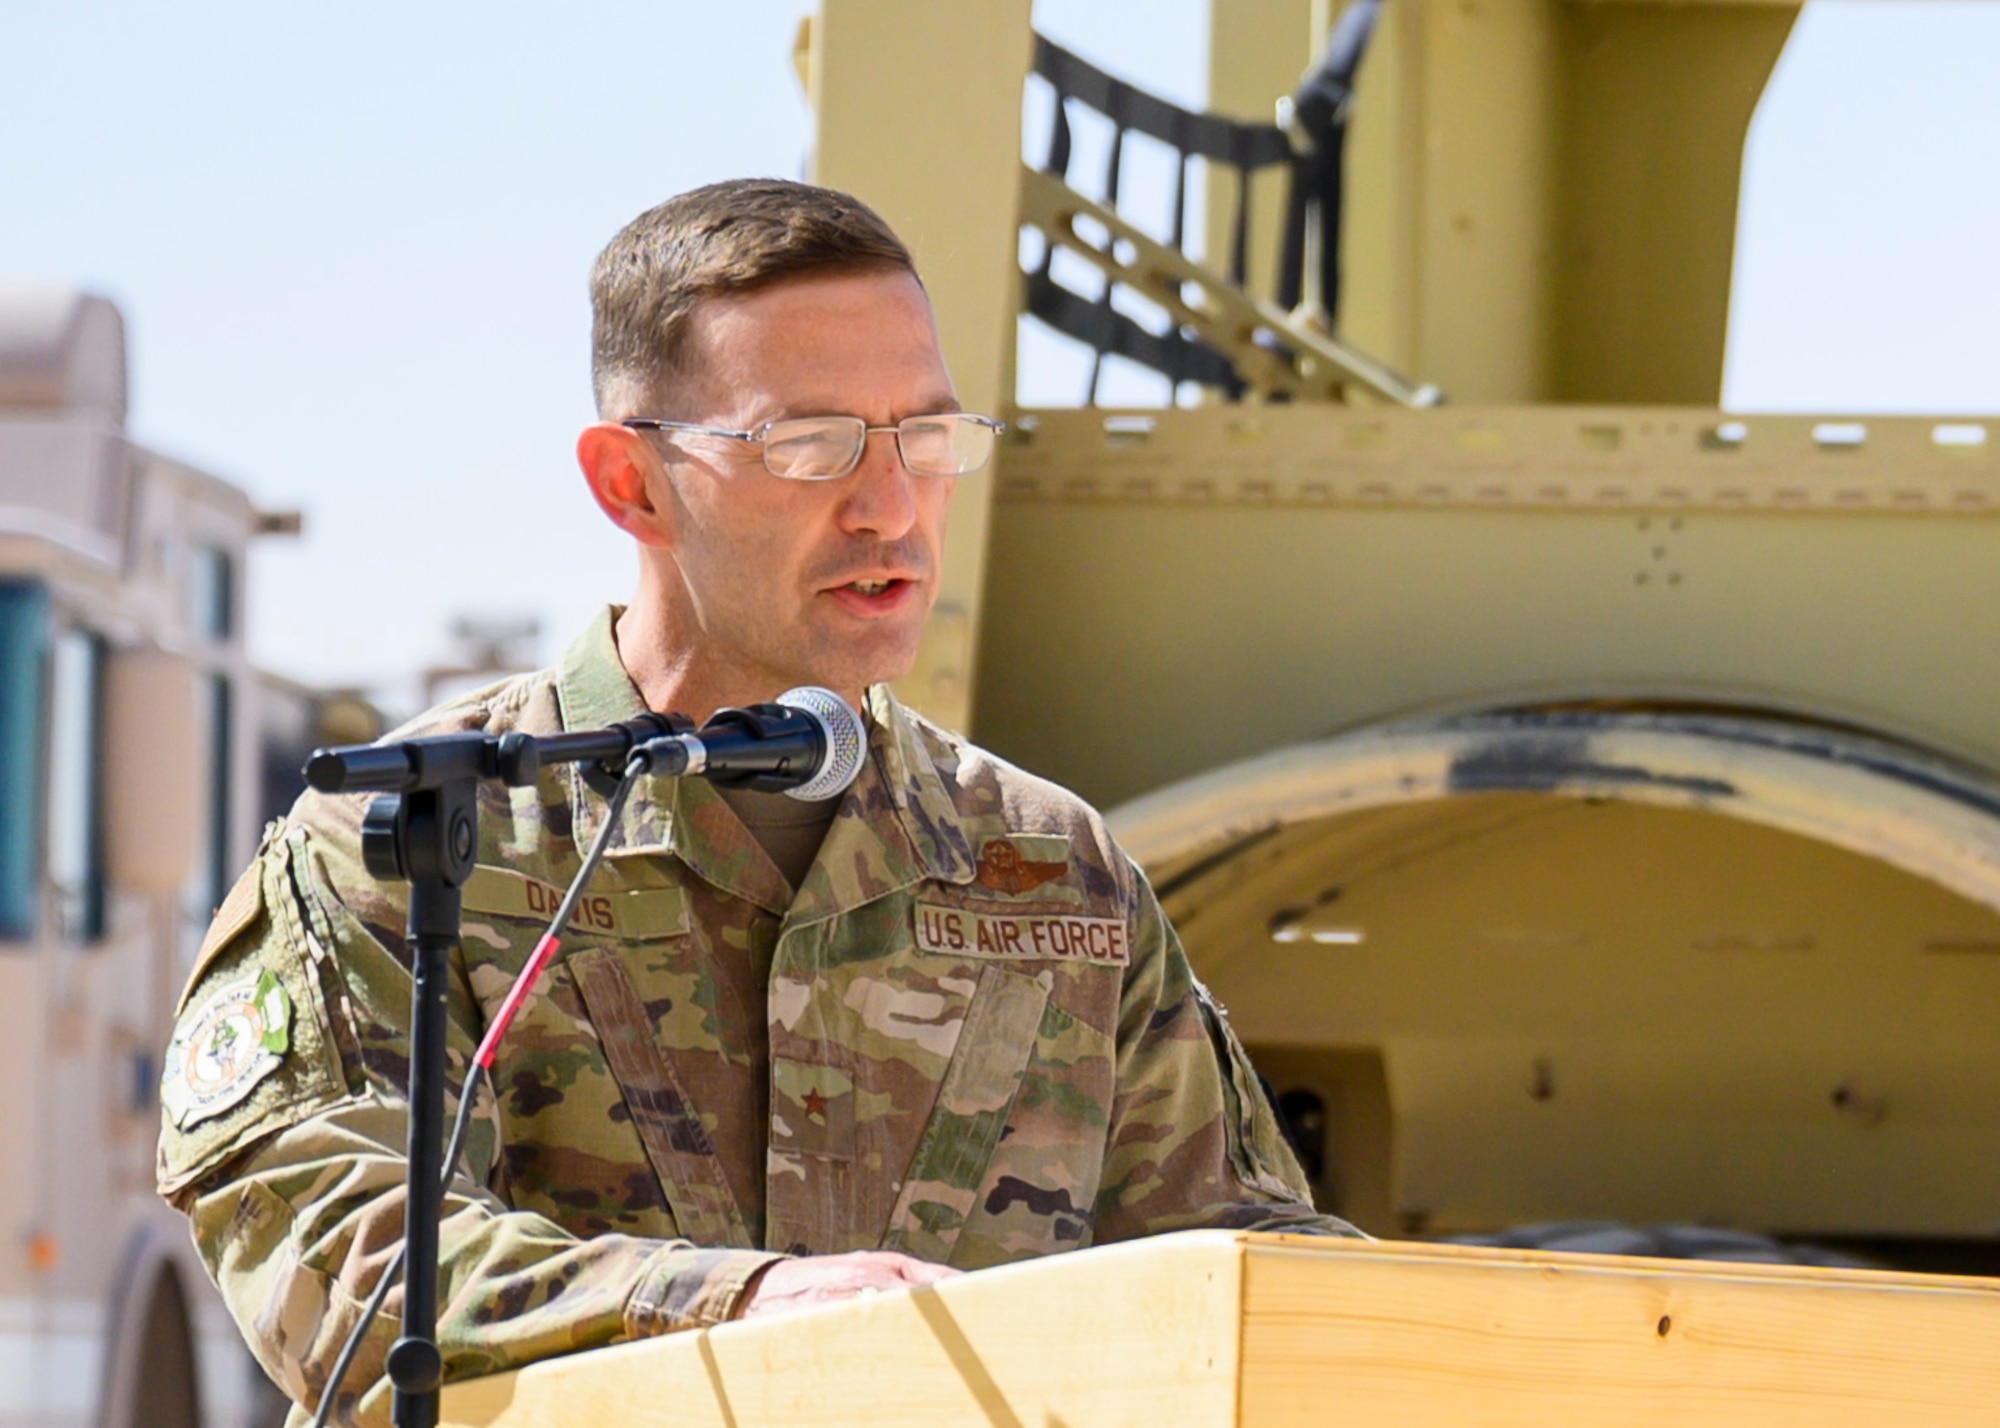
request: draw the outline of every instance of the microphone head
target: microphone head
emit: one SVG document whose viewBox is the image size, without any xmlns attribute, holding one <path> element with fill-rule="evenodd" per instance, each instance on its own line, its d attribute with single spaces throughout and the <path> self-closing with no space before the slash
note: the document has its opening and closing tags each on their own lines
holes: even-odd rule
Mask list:
<svg viewBox="0 0 2000 1428">
<path fill-rule="evenodd" d="M 808 715 L 820 729 L 827 749 L 814 776 L 803 784 L 784 790 L 788 796 L 804 801 L 821 801 L 843 793 L 859 773 L 866 755 L 866 732 L 859 714 L 840 696 L 823 687 L 803 686 L 782 693 L 775 702 Z"/>
</svg>

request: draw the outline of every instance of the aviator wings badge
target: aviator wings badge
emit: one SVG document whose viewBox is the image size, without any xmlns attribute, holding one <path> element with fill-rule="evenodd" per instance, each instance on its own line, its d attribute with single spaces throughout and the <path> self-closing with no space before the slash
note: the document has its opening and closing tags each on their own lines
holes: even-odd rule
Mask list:
<svg viewBox="0 0 2000 1428">
<path fill-rule="evenodd" d="M 1007 839 L 993 839 L 984 844 L 977 863 L 976 881 L 981 885 L 1003 893 L 1015 895 L 1027 892 L 1065 875 L 1069 869 L 1066 861 L 1044 862 L 1024 859 L 1015 843 Z"/>
</svg>

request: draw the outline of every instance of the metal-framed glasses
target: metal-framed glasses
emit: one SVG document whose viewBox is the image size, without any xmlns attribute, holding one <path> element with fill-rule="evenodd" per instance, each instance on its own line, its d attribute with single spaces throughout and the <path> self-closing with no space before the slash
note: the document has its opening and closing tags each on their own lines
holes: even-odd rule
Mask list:
<svg viewBox="0 0 2000 1428">
<path fill-rule="evenodd" d="M 902 463 L 912 474 L 929 477 L 952 477 L 973 473 L 987 464 L 1004 423 L 973 413 L 948 412 L 907 417 L 893 426 L 872 426 L 855 416 L 798 417 L 771 421 L 751 430 L 732 430 L 658 419 L 626 419 L 620 424 L 631 429 L 680 432 L 717 437 L 758 444 L 767 471 L 786 480 L 815 481 L 843 478 L 859 465 L 869 433 L 894 432 Z"/>
</svg>

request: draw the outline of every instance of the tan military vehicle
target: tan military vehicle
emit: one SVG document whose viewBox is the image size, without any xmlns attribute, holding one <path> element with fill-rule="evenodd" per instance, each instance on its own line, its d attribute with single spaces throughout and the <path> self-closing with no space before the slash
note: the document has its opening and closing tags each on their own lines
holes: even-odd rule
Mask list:
<svg viewBox="0 0 2000 1428">
<path fill-rule="evenodd" d="M 451 1428 L 578 1428 L 595 1423 L 1983 1423 L 1993 1418 L 1996 1280 L 1842 1266 L 2000 1273 L 2000 593 L 1994 424 L 1980 418 L 1746 417 L 1717 409 L 1745 128 L 1799 7 L 1671 0 L 1210 0 L 1211 114 L 1177 109 L 1032 34 L 1029 1 L 823 0 L 798 53 L 818 122 L 813 176 L 867 197 L 916 245 L 963 401 L 1011 422 L 1000 461 L 959 490 L 942 601 L 907 698 L 1105 805 L 1277 1094 L 1322 1205 L 1386 1236 L 1487 1240 L 1449 1246 L 1195 1232 L 1051 1257 L 791 1320 L 738 1324 L 548 1362 L 446 1391 Z M 1011 401 L 1022 312 L 1085 345 L 1090 395 L 1113 365 L 1155 373 L 1156 408 L 1029 410 Z"/>
<path fill-rule="evenodd" d="M 242 490 L 127 438 L 124 323 L 109 301 L 62 290 L 0 288 L 0 1029 L 0 1140 L 8 1159 L 0 1190 L 0 1423 L 12 1428 L 259 1428 L 283 1415 L 206 1277 L 181 1219 L 153 1193 L 160 1064 L 176 998 L 212 909 L 253 849 L 262 817 L 288 801 L 304 752 L 329 738 L 372 738 L 368 707 L 254 673 L 243 646 L 243 566 L 252 536 L 291 522 L 258 513 Z"/>
<path fill-rule="evenodd" d="M 798 55 L 817 118 L 816 178 L 866 196 L 917 244 L 964 400 L 1012 423 L 1000 461 L 958 495 L 947 593 L 908 696 L 1000 752 L 1105 804 L 1286 1109 L 1324 1206 L 1380 1233 L 1752 1258 L 1788 1254 L 1765 1235 L 1905 1267 L 2000 1273 L 2000 427 L 1981 418 L 1740 417 L 1717 409 L 1745 129 L 1799 6 L 1630 0 L 1212 0 L 1210 115 L 1182 112 L 1033 36 L 1027 1 L 824 0 Z M 1102 363 L 1140 363 L 1179 401 L 1149 410 L 1013 409 L 1015 326 L 1023 310 L 1085 343 Z"/>
</svg>

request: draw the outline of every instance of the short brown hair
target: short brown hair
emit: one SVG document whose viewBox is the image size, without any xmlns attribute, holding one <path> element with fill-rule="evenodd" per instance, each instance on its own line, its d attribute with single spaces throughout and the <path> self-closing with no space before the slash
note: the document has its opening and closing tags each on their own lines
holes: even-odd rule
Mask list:
<svg viewBox="0 0 2000 1428">
<path fill-rule="evenodd" d="M 619 232 L 598 257 L 591 273 L 593 387 L 599 415 L 607 419 L 641 414 L 641 409 L 664 399 L 666 386 L 689 375 L 688 331 L 691 315 L 704 298 L 752 292 L 786 279 L 815 274 L 916 269 L 908 249 L 870 207 L 845 193 L 783 179 L 738 179 L 708 185 L 676 196 L 640 215 Z"/>
</svg>

